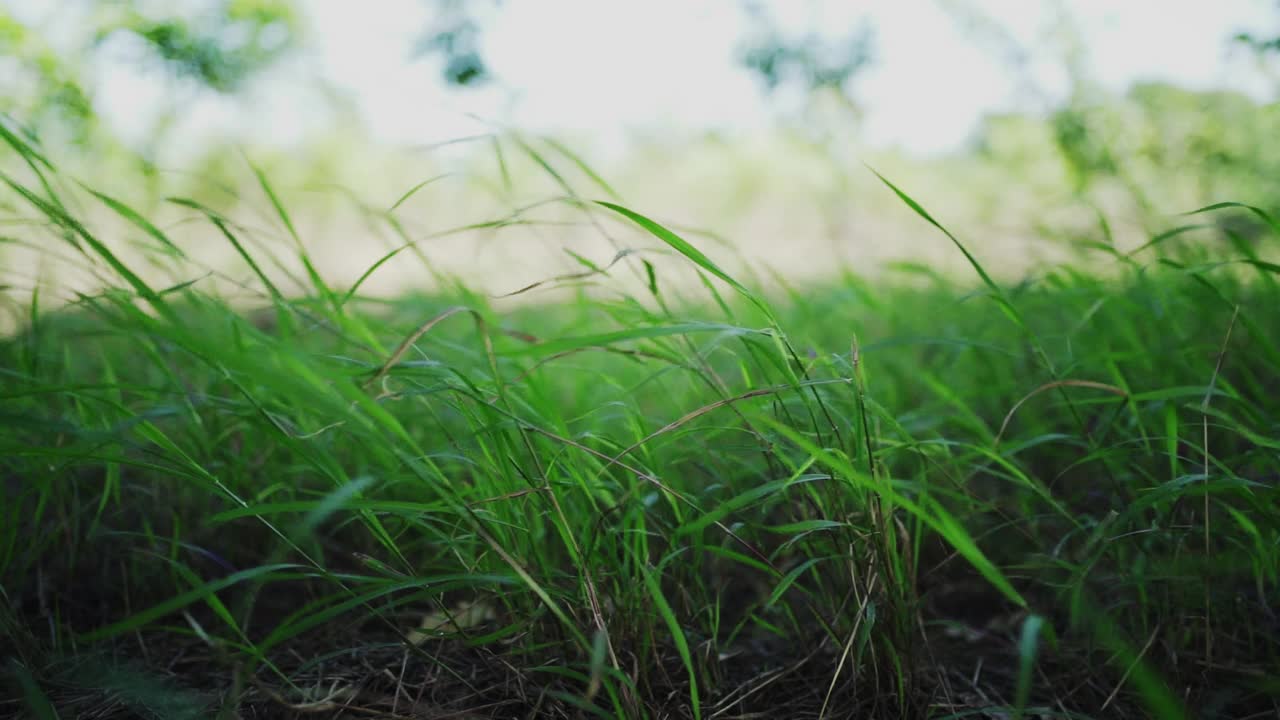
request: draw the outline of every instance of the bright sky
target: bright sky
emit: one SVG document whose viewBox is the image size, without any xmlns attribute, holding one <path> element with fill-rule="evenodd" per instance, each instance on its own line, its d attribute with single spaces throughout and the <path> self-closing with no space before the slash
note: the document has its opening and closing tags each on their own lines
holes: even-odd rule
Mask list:
<svg viewBox="0 0 1280 720">
<path fill-rule="evenodd" d="M 484 51 L 499 85 L 480 91 L 454 91 L 441 82 L 437 61 L 411 58 L 413 43 L 430 23 L 434 0 L 301 0 L 314 32 L 304 56 L 269 76 L 244 99 L 199 98 L 183 114 L 182 131 L 192 136 L 231 130 L 289 143 L 324 121 L 310 79 L 320 77 L 349 97 L 378 140 L 412 144 L 440 142 L 487 129 L 467 114 L 528 130 L 569 132 L 609 146 L 635 130 L 761 127 L 776 113 L 753 76 L 736 64 L 737 52 L 749 29 L 740 0 L 509 0 L 483 17 Z M 1061 51 L 1050 45 L 1062 7 L 1082 30 L 1092 75 L 1116 91 L 1139 79 L 1163 79 L 1194 87 L 1232 87 L 1263 98 L 1276 90 L 1245 51 L 1226 41 L 1237 30 L 1273 28 L 1280 14 L 1274 0 L 772 0 L 763 3 L 785 27 L 839 36 L 868 16 L 876 33 L 876 64 L 855 82 L 854 93 L 867 110 L 864 138 L 874 145 L 896 144 L 920 153 L 956 148 L 986 111 L 1042 109 L 1043 99 L 1028 91 L 1026 81 L 1058 98 L 1066 91 Z M 98 71 L 100 109 L 126 137 L 141 138 L 149 128 L 145 120 L 168 95 L 163 81 L 120 62 L 102 62 Z M 962 18 L 973 11 L 997 20 L 1005 33 L 1035 60 L 1022 75 L 1008 62 L 1007 48 Z"/>
</svg>

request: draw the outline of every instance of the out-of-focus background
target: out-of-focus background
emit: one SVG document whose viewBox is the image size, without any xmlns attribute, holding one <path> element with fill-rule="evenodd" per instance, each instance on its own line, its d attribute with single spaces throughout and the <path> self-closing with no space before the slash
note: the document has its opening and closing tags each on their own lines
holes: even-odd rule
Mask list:
<svg viewBox="0 0 1280 720">
<path fill-rule="evenodd" d="M 269 178 L 321 273 L 338 284 L 354 282 L 389 252 L 412 244 L 372 272 L 361 291 L 385 294 L 432 287 L 452 277 L 493 295 L 609 261 L 622 249 L 661 258 L 655 242 L 579 209 L 565 198 L 614 199 L 684 232 L 719 261 L 797 283 L 837 272 L 900 272 L 920 263 L 942 273 L 963 268 L 963 258 L 879 183 L 872 167 L 921 201 L 999 273 L 1020 274 L 1036 263 L 1105 243 L 1130 249 L 1179 224 L 1177 214 L 1226 199 L 1273 209 L 1280 203 L 1280 4 L 1272 0 L 1158 1 L 907 0 L 854 2 L 807 0 L 383 0 L 373 3 L 290 0 L 5 0 L 0 5 L 0 109 L 6 129 L 29 137 L 66 174 L 150 217 L 219 281 L 252 294 L 252 275 L 206 216 L 168 198 L 187 198 L 231 219 L 256 243 L 293 243 L 254 172 Z M 66 246 L 41 239 L 33 211 L 6 195 L 2 285 L 22 297 L 43 281 L 68 290 L 94 282 Z M 83 213 L 123 246 L 142 231 L 83 192 Z M 7 147 L 0 166 L 8 174 L 32 172 Z M 155 273 L 176 272 L 158 257 L 150 259 Z M 1255 229 L 1243 222 L 1231 231 L 1245 240 Z"/>
</svg>

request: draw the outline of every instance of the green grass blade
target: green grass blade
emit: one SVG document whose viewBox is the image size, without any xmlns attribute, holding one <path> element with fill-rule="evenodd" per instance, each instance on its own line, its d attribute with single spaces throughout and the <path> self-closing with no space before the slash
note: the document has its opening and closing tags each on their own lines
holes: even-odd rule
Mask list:
<svg viewBox="0 0 1280 720">
<path fill-rule="evenodd" d="M 114 211 L 157 241 L 162 247 L 178 257 L 185 257 L 184 253 L 157 227 L 130 207 L 112 197 L 80 183 L 82 188 L 89 192 Z"/>
<path fill-rule="evenodd" d="M 680 659 L 688 674 L 691 709 L 694 719 L 698 720 L 702 717 L 697 674 L 686 636 L 674 612 L 662 591 L 654 570 L 641 565 L 645 585 L 653 605 L 667 627 Z"/>
<path fill-rule="evenodd" d="M 156 620 L 191 604 L 204 599 L 211 594 L 239 583 L 266 577 L 285 570 L 297 570 L 300 566 L 289 564 L 274 564 L 240 571 L 182 593 L 125 619 L 108 625 L 80 636 L 80 642 L 93 643 L 105 640 L 134 631 Z"/>
<path fill-rule="evenodd" d="M 594 201 L 599 205 L 615 212 L 627 218 L 670 246 L 700 267 L 726 283 L 759 309 L 772 321 L 774 317 L 772 312 L 764 301 L 732 277 L 693 245 L 662 225 L 642 215 L 620 205 L 605 201 Z"/>
</svg>

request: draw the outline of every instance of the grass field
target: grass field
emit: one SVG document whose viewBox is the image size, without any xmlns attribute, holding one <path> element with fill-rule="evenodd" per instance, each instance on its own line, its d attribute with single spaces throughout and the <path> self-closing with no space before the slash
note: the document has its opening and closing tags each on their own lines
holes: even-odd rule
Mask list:
<svg viewBox="0 0 1280 720">
<path fill-rule="evenodd" d="M 1076 240 L 1080 258 L 1009 284 L 927 213 L 928 201 L 884 184 L 973 266 L 963 281 L 916 268 L 908 275 L 854 276 L 762 295 L 638 207 L 580 202 L 596 224 L 644 230 L 704 281 L 675 291 L 655 265 L 637 256 L 551 283 L 570 288 L 553 301 L 493 299 L 459 287 L 424 297 L 379 300 L 310 272 L 304 237 L 290 245 L 302 277 L 285 277 L 233 220 L 188 202 L 190 214 L 214 226 L 256 279 L 261 310 L 247 314 L 205 288 L 201 272 L 173 287 L 154 286 L 79 218 L 68 192 L 115 212 L 179 269 L 183 243 L 118 201 L 67 184 L 36 150 L 9 134 L 8 146 L 27 166 L 5 178 L 11 236 L 56 247 L 96 267 L 108 288 L 55 310 L 36 292 L 11 309 L 21 330 L 0 342 L 0 627 L 5 681 L 0 716 L 43 718 L 172 717 L 1067 718 L 1265 718 L 1280 712 L 1280 231 L 1263 212 L 1230 205 L 1208 209 L 1130 254 L 1099 238 Z M 1272 230 L 1255 243 L 1220 234 L 1215 217 L 1252 213 Z M 262 176 L 286 234 L 293 219 Z M 618 276 L 640 292 L 609 292 Z"/>
</svg>

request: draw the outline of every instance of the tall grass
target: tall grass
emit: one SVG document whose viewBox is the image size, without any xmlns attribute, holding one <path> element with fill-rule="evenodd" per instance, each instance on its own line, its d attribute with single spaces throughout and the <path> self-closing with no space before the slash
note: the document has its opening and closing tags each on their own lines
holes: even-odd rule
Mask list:
<svg viewBox="0 0 1280 720">
<path fill-rule="evenodd" d="M 886 187 L 966 255 L 980 283 L 929 276 L 927 284 L 853 275 L 764 297 L 654 215 L 624 206 L 601 177 L 565 148 L 521 140 L 506 147 L 536 160 L 601 231 L 643 230 L 695 268 L 706 297 L 677 295 L 654 262 L 626 256 L 558 283 L 633 274 L 646 294 L 519 305 L 466 291 L 381 302 L 325 281 L 312 265 L 285 201 L 262 172 L 256 176 L 305 271 L 308 292 L 288 295 L 237 223 L 187 198 L 174 201 L 217 228 L 259 284 L 265 314 L 243 315 L 198 280 L 155 288 L 73 209 L 99 201 L 184 268 L 183 243 L 104 191 L 76 189 L 36 149 L 6 130 L 5 143 L 26 168 L 3 176 L 18 218 L 39 220 L 22 242 L 63 243 L 110 282 L 54 312 L 37 292 L 20 309 L 22 330 L 0 343 L 0 445 L 4 472 L 0 533 L 0 624 L 12 697 L 0 712 L 44 718 L 83 714 L 200 717 L 260 713 L 724 718 L 767 712 L 784 717 L 1263 717 L 1280 709 L 1278 591 L 1280 564 L 1280 324 L 1275 235 L 1255 246 L 1194 230 L 1165 234 L 1134 254 L 1082 237 L 1079 246 L 1114 265 L 1058 266 L 1011 286 L 994 280 L 983 257 L 903 189 Z M 594 182 L 582 196 L 555 164 L 565 159 Z M 430 254 L 405 233 L 403 250 Z"/>
</svg>

